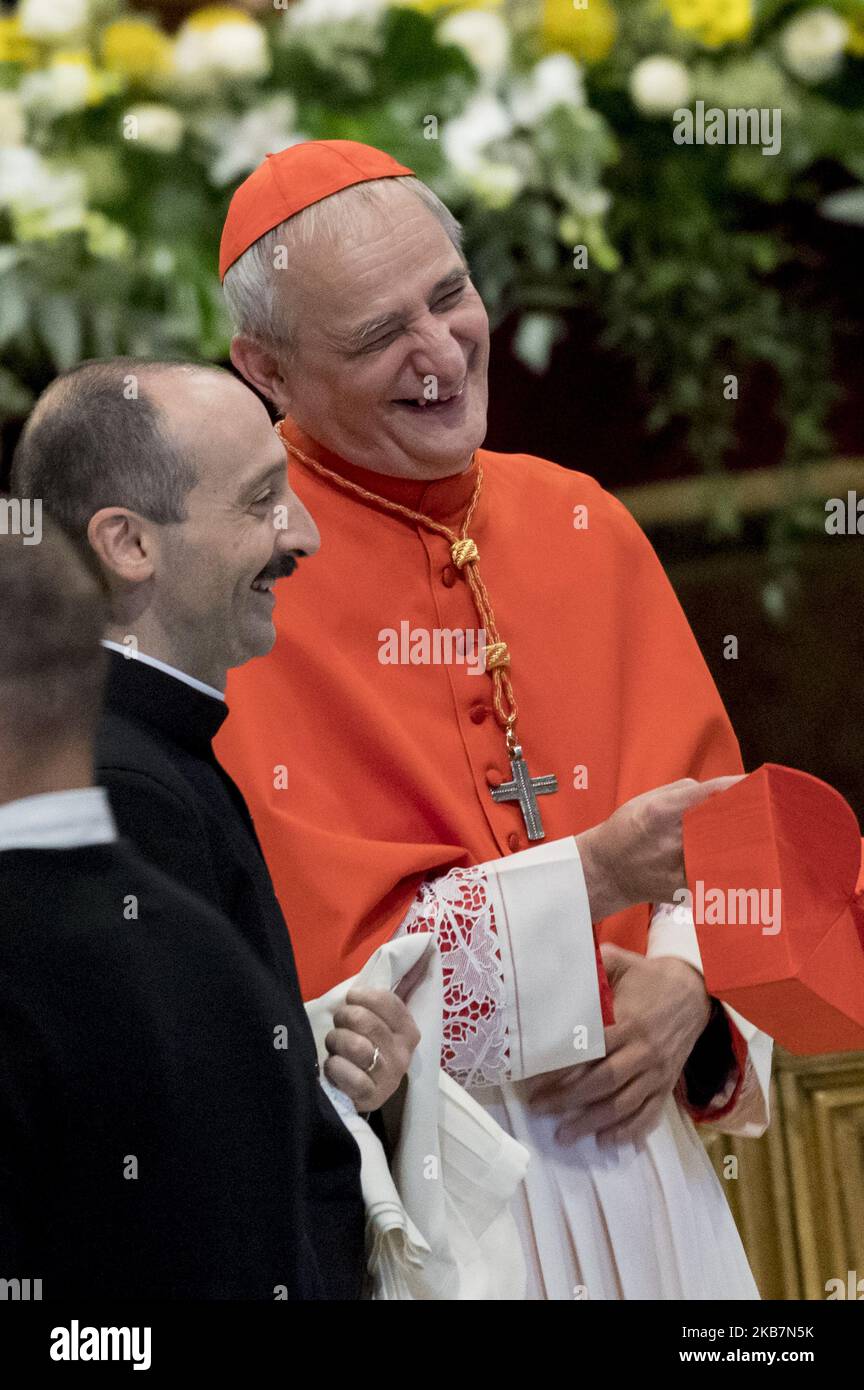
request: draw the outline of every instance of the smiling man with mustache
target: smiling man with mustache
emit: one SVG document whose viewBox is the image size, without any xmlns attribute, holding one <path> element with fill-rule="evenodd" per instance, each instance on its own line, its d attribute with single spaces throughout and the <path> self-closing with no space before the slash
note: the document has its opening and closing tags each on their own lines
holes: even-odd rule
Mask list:
<svg viewBox="0 0 864 1390">
<path fill-rule="evenodd" d="M 228 669 L 268 652 L 275 641 L 273 585 L 319 548 L 318 529 L 287 483 L 283 450 L 260 400 L 227 371 L 179 364 L 115 359 L 84 364 L 52 382 L 33 410 L 13 461 L 13 488 L 19 496 L 39 497 L 98 571 L 109 595 L 109 668 L 105 708 L 97 738 L 96 778 L 107 790 L 120 834 L 162 871 L 221 910 L 280 984 L 284 1003 L 283 1035 L 272 1043 L 289 1054 L 294 1085 L 286 1097 L 305 1147 L 306 1167 L 298 1175 L 307 1222 L 297 1236 L 321 1278 L 313 1297 L 352 1298 L 360 1295 L 363 1264 L 363 1212 L 357 1147 L 319 1082 L 314 1040 L 301 998 L 289 936 L 243 796 L 215 759 L 210 743 L 229 713 L 223 695 Z M 388 990 L 354 990 L 347 995 L 350 1017 L 327 1038 L 326 1077 L 364 1111 L 375 1110 L 392 1095 L 404 1075 L 419 1036 L 405 1005 Z"/>
</svg>

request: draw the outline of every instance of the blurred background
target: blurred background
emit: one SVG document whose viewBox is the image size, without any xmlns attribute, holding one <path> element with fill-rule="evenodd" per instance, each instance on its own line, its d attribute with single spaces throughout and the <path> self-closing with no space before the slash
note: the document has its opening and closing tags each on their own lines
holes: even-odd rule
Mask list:
<svg viewBox="0 0 864 1390">
<path fill-rule="evenodd" d="M 0 10 L 0 486 L 29 404 L 56 372 L 87 357 L 126 353 L 225 361 L 230 335 L 216 272 L 219 232 L 232 190 L 268 153 L 303 138 L 348 137 L 385 148 L 431 185 L 464 223 L 468 261 L 493 323 L 488 447 L 535 453 L 592 474 L 624 500 L 651 537 L 678 592 L 737 730 L 748 769 L 770 760 L 802 768 L 831 782 L 864 817 L 864 0 L 485 0 L 468 4 L 371 0 L 250 0 L 242 5 L 197 7 L 180 0 L 23 0 Z M 825 1281 L 864 1269 L 864 1057 L 802 1059 L 779 1055 L 776 1070 L 777 1122 L 763 1141 L 709 1141 L 719 1169 L 732 1154 L 740 1172 L 725 1183 L 765 1296 L 825 1298 Z M 694 112 L 751 110 L 774 140 L 710 142 L 679 143 L 682 109 Z M 844 526 L 829 522 L 831 498 L 843 501 Z"/>
</svg>

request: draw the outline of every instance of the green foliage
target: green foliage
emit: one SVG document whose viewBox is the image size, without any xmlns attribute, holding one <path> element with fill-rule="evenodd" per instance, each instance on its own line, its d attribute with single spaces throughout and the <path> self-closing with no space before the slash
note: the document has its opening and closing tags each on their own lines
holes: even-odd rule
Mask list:
<svg viewBox="0 0 864 1390">
<path fill-rule="evenodd" d="M 351 138 L 388 149 L 434 187 L 462 220 L 473 273 L 494 325 L 515 316 L 514 350 L 532 371 L 542 372 L 565 337 L 565 312 L 584 305 L 601 320 L 603 344 L 631 359 L 649 400 L 648 430 L 683 429 L 695 465 L 720 476 L 736 443 L 739 405 L 724 383 L 735 377 L 743 394 L 756 371 L 770 373 L 786 438 L 786 463 L 793 472 L 827 453 L 834 324 L 817 286 L 820 272 L 790 239 L 784 210 L 791 201 L 820 207 L 823 192 L 814 171 L 829 162 L 857 186 L 824 202 L 825 215 L 861 221 L 864 172 L 864 114 L 860 107 L 864 38 L 859 0 L 835 0 L 834 9 L 858 24 L 856 44 L 821 81 L 802 80 L 783 57 L 786 26 L 811 8 L 804 0 L 759 0 L 753 30 L 715 48 L 673 22 L 676 6 L 655 0 L 618 3 L 618 34 L 609 54 L 581 71 L 563 54 L 543 68 L 538 5 L 523 0 L 504 11 L 512 17 L 509 58 L 490 68 L 504 20 L 488 13 L 473 42 L 446 42 L 438 30 L 448 7 L 431 14 L 404 7 L 298 24 L 278 11 L 264 21 L 269 71 L 212 74 L 198 86 L 143 77 L 105 81 L 99 95 L 61 112 L 32 97 L 33 63 L 0 62 L 0 122 L 26 119 L 25 144 L 0 150 L 0 173 L 21 179 L 26 158 L 41 159 L 37 194 L 0 197 L 0 417 L 21 414 L 50 375 L 84 356 L 126 352 L 223 358 L 230 335 L 216 272 L 218 241 L 231 190 L 269 150 L 300 138 Z M 689 87 L 689 104 L 776 108 L 782 112 L 782 147 L 771 157 L 754 145 L 678 145 L 671 139 L 674 101 L 647 101 L 636 80 L 639 64 L 660 55 Z M 124 138 L 123 115 L 141 101 L 158 104 L 162 126 L 147 139 Z M 122 12 L 120 0 L 107 0 L 87 40 L 98 77 L 100 27 Z M 718 489 L 714 523 L 717 533 L 734 534 L 738 520 Z M 802 518 L 791 488 L 789 515 L 777 522 L 777 552 Z M 51 50 L 37 48 L 36 78 L 51 60 Z"/>
</svg>

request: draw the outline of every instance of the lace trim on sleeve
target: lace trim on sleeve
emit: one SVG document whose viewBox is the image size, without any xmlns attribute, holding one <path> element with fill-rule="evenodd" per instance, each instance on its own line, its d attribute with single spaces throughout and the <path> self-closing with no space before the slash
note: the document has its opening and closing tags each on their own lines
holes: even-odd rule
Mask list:
<svg viewBox="0 0 864 1390">
<path fill-rule="evenodd" d="M 442 1067 L 464 1087 L 498 1084 L 509 1076 L 509 1054 L 504 981 L 493 908 L 485 875 L 479 868 L 455 869 L 441 877 L 423 884 L 395 935 L 431 932 L 436 938 L 442 959 L 444 996 Z"/>
</svg>

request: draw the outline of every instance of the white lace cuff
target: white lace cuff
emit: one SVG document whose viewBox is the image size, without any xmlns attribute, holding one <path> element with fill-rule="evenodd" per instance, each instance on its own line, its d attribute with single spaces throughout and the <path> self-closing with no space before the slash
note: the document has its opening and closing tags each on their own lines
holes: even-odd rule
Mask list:
<svg viewBox="0 0 864 1390">
<path fill-rule="evenodd" d="M 451 870 L 447 875 L 423 884 L 395 935 L 428 932 L 436 937 L 442 962 L 444 994 L 442 1067 L 464 1087 L 497 1084 L 509 1076 L 509 1053 L 503 970 L 488 881 L 481 867 Z"/>
</svg>

